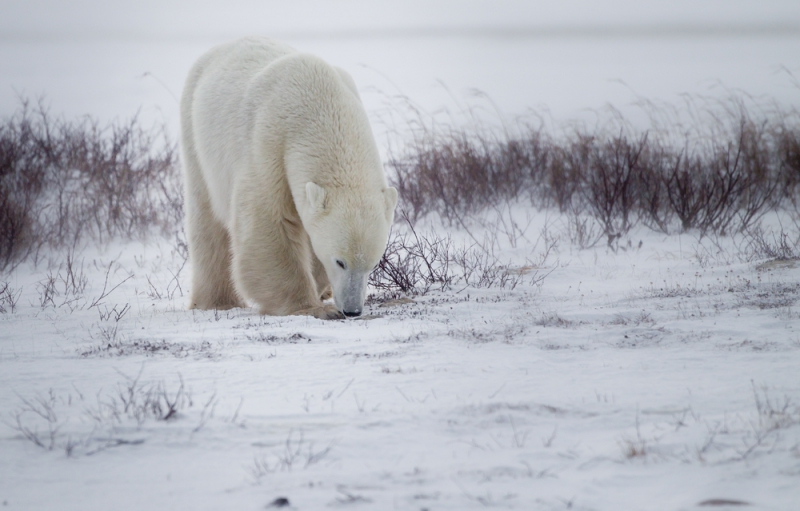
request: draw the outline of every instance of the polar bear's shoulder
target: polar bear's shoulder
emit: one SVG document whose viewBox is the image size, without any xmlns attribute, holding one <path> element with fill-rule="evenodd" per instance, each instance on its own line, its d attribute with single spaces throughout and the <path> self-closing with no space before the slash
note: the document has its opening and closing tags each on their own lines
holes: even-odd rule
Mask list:
<svg viewBox="0 0 800 511">
<path fill-rule="evenodd" d="M 282 57 L 298 53 L 295 49 L 285 44 L 267 38 L 255 37 L 247 37 L 213 47 L 198 59 L 190 72 L 190 76 L 215 75 L 227 75 L 229 80 L 247 80 L 248 76 L 252 76 Z"/>
</svg>

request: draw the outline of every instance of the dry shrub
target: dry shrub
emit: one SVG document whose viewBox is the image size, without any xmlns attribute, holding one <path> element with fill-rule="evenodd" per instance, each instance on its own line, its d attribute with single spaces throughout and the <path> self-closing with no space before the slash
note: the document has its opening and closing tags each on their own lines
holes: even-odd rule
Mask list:
<svg viewBox="0 0 800 511">
<path fill-rule="evenodd" d="M 588 213 L 601 225 L 610 245 L 638 222 L 661 232 L 696 229 L 701 234 L 727 234 L 751 228 L 767 211 L 789 204 L 800 207 L 800 120 L 796 111 L 758 111 L 760 117 L 751 114 L 743 100 L 735 99 L 707 106 L 707 111 L 691 112 L 695 125 L 687 129 L 676 120 L 674 126 L 654 125 L 654 129 L 638 134 L 621 118 L 598 128 L 577 127 L 557 138 L 542 126 L 523 125 L 513 133 L 502 129 L 502 135 L 490 134 L 480 126 L 462 129 L 432 127 L 421 131 L 401 155 L 392 157 L 388 163 L 402 203 L 412 221 L 436 212 L 446 223 L 464 223 L 464 219 L 503 202 L 527 199 L 536 208 L 555 207 L 574 216 Z"/>
<path fill-rule="evenodd" d="M 585 183 L 583 195 L 590 212 L 602 225 L 610 245 L 618 238 L 627 233 L 633 224 L 634 209 L 638 200 L 636 180 L 642 166 L 640 162 L 642 154 L 647 147 L 647 135 L 643 136 L 640 140 L 632 142 L 622 135 L 600 143 L 590 143 L 589 158 L 583 172 Z"/>
<path fill-rule="evenodd" d="M 521 174 L 526 162 L 521 154 L 516 157 L 507 154 L 518 145 L 501 145 L 494 141 L 480 138 L 473 139 L 463 133 L 454 133 L 447 144 L 427 146 L 424 141 L 418 152 L 403 160 L 394 160 L 389 163 L 395 170 L 395 185 L 404 201 L 410 205 L 409 212 L 413 221 L 432 211 L 438 211 L 443 218 L 452 224 L 462 214 L 477 212 L 492 204 L 495 196 L 515 196 L 521 185 Z M 518 171 L 513 175 L 509 172 L 512 168 Z"/>
<path fill-rule="evenodd" d="M 746 229 L 770 208 L 780 204 L 780 194 L 776 192 L 781 179 L 781 163 L 771 136 L 764 128 L 743 117 L 729 140 L 711 140 L 706 147 L 684 150 L 681 154 L 671 156 L 671 163 L 662 175 L 662 180 L 672 212 L 679 218 L 682 230 L 696 228 L 702 233 L 712 232 L 724 235 L 732 230 L 741 231 Z"/>
<path fill-rule="evenodd" d="M 791 121 L 786 121 L 775 127 L 774 134 L 778 161 L 780 162 L 780 170 L 779 174 L 781 179 L 779 186 L 779 190 L 783 190 L 782 198 L 791 202 L 796 210 L 800 210 L 800 131 L 793 127 Z"/>
<path fill-rule="evenodd" d="M 389 292 L 398 291 L 409 294 L 425 294 L 432 290 L 445 291 L 458 287 L 463 288 L 469 287 L 480 288 L 496 287 L 512 289 L 525 280 L 530 279 L 531 284 L 540 284 L 545 277 L 536 272 L 528 274 L 529 268 L 513 268 L 503 264 L 485 247 L 475 244 L 468 246 L 456 246 L 448 235 L 443 237 L 434 232 L 418 233 L 409 217 L 403 213 L 402 217 L 407 229 L 403 231 L 397 229 L 392 233 L 386 250 L 380 262 L 369 278 L 369 284 L 376 289 Z"/>
<path fill-rule="evenodd" d="M 153 231 L 171 234 L 177 227 L 182 217 L 182 198 L 175 146 L 162 129 L 147 130 L 140 125 L 135 117 L 127 122 L 102 126 L 95 120 L 87 117 L 74 121 L 53 118 L 40 101 L 34 106 L 23 99 L 20 111 L 0 124 L 0 270 L 7 270 L 45 246 L 52 248 L 73 247 L 87 239 L 103 243 L 111 239 L 126 239 L 142 237 Z"/>
</svg>

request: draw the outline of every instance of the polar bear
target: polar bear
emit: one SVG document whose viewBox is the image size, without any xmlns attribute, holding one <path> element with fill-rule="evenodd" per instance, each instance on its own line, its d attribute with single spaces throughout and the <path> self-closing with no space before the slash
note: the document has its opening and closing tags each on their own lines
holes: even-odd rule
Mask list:
<svg viewBox="0 0 800 511">
<path fill-rule="evenodd" d="M 354 83 L 346 72 L 283 44 L 265 38 L 247 38 L 213 48 L 199 59 L 188 75 L 181 101 L 181 146 L 185 183 L 186 230 L 192 267 L 190 308 L 223 309 L 255 303 L 263 315 L 310 315 L 327 320 L 362 314 L 368 277 L 385 250 L 397 200 L 397 190 L 388 186 L 372 131 Z M 333 294 L 334 304 L 322 302 Z"/>
</svg>

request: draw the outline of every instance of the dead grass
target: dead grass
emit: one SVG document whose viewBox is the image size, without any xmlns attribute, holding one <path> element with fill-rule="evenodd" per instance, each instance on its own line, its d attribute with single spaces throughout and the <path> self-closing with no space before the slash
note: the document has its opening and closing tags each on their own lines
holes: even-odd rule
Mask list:
<svg viewBox="0 0 800 511">
<path fill-rule="evenodd" d="M 755 228 L 747 232 L 746 240 L 747 244 L 744 251 L 747 255 L 749 260 L 768 259 L 774 261 L 790 261 L 800 259 L 800 227 L 793 232 L 782 229 L 778 232 L 771 232 L 767 233 L 760 228 Z"/>
<path fill-rule="evenodd" d="M 0 314 L 12 313 L 16 312 L 17 303 L 22 292 L 22 288 L 16 289 L 17 288 L 12 288 L 8 282 L 0 283 Z"/>
<path fill-rule="evenodd" d="M 216 358 L 216 351 L 209 341 L 203 341 L 198 344 L 186 344 L 171 342 L 164 339 L 118 339 L 117 334 L 117 328 L 116 324 L 109 326 L 99 326 L 100 342 L 95 345 L 79 350 L 80 356 L 84 358 L 99 357 L 99 358 L 120 357 L 139 355 L 151 356 L 164 355 L 169 355 L 176 358 L 186 358 L 192 356 L 196 358 Z"/>
<path fill-rule="evenodd" d="M 193 406 L 191 394 L 186 388 L 180 374 L 178 388 L 168 388 L 164 381 L 148 382 L 141 380 L 141 372 L 135 377 L 126 376 L 112 391 L 88 397 L 75 389 L 75 393 L 60 393 L 51 389 L 45 394 L 38 394 L 29 398 L 19 396 L 20 401 L 15 409 L 7 413 L 3 421 L 24 438 L 47 451 L 62 450 L 68 456 L 91 455 L 112 447 L 141 444 L 145 440 L 128 438 L 131 425 L 137 430 L 147 422 L 155 421 L 170 422 L 183 418 L 185 411 Z M 207 418 L 205 410 L 201 415 L 199 429 Z"/>
</svg>

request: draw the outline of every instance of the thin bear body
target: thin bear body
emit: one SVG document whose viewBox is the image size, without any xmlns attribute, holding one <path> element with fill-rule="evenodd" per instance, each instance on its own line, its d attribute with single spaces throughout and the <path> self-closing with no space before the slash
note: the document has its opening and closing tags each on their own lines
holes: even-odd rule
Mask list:
<svg viewBox="0 0 800 511">
<path fill-rule="evenodd" d="M 223 309 L 255 303 L 263 315 L 306 314 L 327 319 L 362 313 L 367 279 L 384 252 L 397 198 L 396 189 L 388 187 L 372 132 L 353 80 L 343 70 L 269 39 L 247 38 L 213 48 L 199 59 L 188 75 L 181 102 L 181 141 L 185 183 L 186 225 L 192 274 L 190 308 Z M 335 305 L 322 303 L 332 293 Z"/>
</svg>

